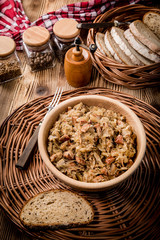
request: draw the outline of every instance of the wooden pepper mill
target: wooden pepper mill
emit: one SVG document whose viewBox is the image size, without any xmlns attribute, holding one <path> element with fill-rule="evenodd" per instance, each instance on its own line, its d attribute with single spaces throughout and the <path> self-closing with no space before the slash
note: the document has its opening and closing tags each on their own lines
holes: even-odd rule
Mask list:
<svg viewBox="0 0 160 240">
<path fill-rule="evenodd" d="M 70 48 L 65 54 L 64 67 L 66 78 L 69 84 L 74 87 L 82 87 L 86 85 L 90 82 L 92 67 L 92 63 L 90 53 L 87 49 L 80 47 L 81 42 L 79 37 L 78 36 L 75 40 L 75 47 Z"/>
</svg>

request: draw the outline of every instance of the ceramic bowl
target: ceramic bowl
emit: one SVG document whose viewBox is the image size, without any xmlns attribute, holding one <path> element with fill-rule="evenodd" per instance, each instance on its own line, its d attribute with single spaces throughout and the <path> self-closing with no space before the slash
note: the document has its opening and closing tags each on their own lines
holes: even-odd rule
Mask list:
<svg viewBox="0 0 160 240">
<path fill-rule="evenodd" d="M 145 133 L 144 128 L 140 120 L 134 112 L 130 108 L 118 101 L 104 96 L 94 95 L 84 95 L 82 96 L 74 97 L 61 103 L 50 112 L 44 120 L 40 128 L 38 139 L 38 145 L 41 156 L 44 162 L 51 171 L 55 177 L 59 179 L 62 182 L 72 187 L 73 188 L 85 191 L 103 191 L 113 187 L 129 178 L 139 166 L 144 156 L 146 147 L 146 137 Z M 121 175 L 113 179 L 104 182 L 96 183 L 88 183 L 75 180 L 65 175 L 58 170 L 51 162 L 49 158 L 49 155 L 47 151 L 47 142 L 49 134 L 49 130 L 50 130 L 54 123 L 58 118 L 59 114 L 67 110 L 69 106 L 73 106 L 81 102 L 89 106 L 94 105 L 92 106 L 97 106 L 112 110 L 126 116 L 127 121 L 131 126 L 137 137 L 137 152 L 135 160 L 132 166 L 125 172 Z"/>
</svg>

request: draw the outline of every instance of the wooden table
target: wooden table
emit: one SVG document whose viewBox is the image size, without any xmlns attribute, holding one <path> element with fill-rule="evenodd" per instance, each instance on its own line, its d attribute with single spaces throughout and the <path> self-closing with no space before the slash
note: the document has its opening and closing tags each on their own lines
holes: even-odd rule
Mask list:
<svg viewBox="0 0 160 240">
<path fill-rule="evenodd" d="M 25 59 L 24 54 L 19 52 L 18 54 L 22 62 L 23 71 L 24 75 L 22 79 L 13 81 L 0 85 L 0 125 L 8 115 L 9 115 L 17 108 L 23 104 L 41 96 L 49 95 L 54 93 L 58 82 L 62 82 L 65 90 L 69 90 L 73 89 L 67 82 L 64 74 L 64 70 L 62 65 L 58 61 L 55 68 L 46 70 L 41 72 L 31 73 Z M 127 93 L 136 97 L 150 104 L 159 110 L 160 108 L 160 87 L 142 89 L 140 90 L 130 90 L 124 87 L 112 84 L 105 81 L 96 71 L 92 80 L 88 86 L 97 87 L 103 87 L 112 89 Z M 58 9 L 64 5 L 71 3 L 79 2 L 75 0 L 33 0 L 23 0 L 23 6 L 26 13 L 30 20 L 33 21 L 43 14 Z M 24 234 L 20 232 L 15 228 L 14 224 L 9 221 L 1 211 L 0 216 L 0 239 L 8 240 L 8 239 L 12 240 L 16 239 L 26 240 L 30 239 Z"/>
</svg>

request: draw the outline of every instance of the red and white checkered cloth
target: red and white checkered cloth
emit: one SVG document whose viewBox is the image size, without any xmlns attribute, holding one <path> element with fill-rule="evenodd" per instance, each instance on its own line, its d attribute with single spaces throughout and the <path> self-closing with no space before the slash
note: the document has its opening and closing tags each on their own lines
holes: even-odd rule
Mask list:
<svg viewBox="0 0 160 240">
<path fill-rule="evenodd" d="M 16 43 L 17 50 L 23 50 L 22 43 L 22 35 L 25 29 L 31 26 L 37 25 L 38 26 L 42 26 L 48 29 L 52 34 L 52 29 L 55 22 L 60 19 L 65 18 L 73 18 L 80 22 L 90 22 L 94 20 L 97 16 L 114 7 L 121 6 L 129 4 L 133 4 L 140 3 L 146 5 L 151 4 L 150 0 L 122 0 L 93 0 L 86 2 L 79 2 L 62 7 L 61 9 L 53 12 L 50 12 L 42 16 L 38 19 L 35 22 L 31 23 L 25 13 L 22 6 L 21 0 L 0 0 L 0 35 L 8 36 L 14 39 Z"/>
</svg>

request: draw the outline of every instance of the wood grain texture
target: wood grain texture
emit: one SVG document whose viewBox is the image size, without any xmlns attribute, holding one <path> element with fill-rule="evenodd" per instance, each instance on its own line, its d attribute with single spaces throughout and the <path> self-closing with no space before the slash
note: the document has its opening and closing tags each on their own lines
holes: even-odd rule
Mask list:
<svg viewBox="0 0 160 240">
<path fill-rule="evenodd" d="M 54 93 L 56 88 L 57 84 L 63 84 L 64 90 L 69 90 L 73 89 L 67 82 L 64 73 L 63 65 L 57 62 L 55 68 L 46 70 L 39 72 L 31 73 L 29 68 L 26 63 L 26 58 L 25 60 L 24 54 L 19 52 L 18 54 L 22 62 L 22 68 L 24 75 L 21 79 L 0 85 L 0 124 L 4 121 L 7 116 L 11 114 L 14 110 L 23 104 L 41 96 L 46 96 Z M 130 90 L 124 87 L 112 84 L 107 82 L 99 75 L 95 69 L 93 69 L 92 74 L 92 79 L 89 85 L 95 87 L 103 87 L 108 88 L 130 94 L 150 104 L 160 110 L 160 88 L 150 88 L 138 90 Z M 23 6 L 26 13 L 30 21 L 34 21 L 40 16 L 45 13 L 56 10 L 67 4 L 72 3 L 79 2 L 75 0 L 23 0 Z M 1 224 L 0 229 L 0 239 L 5 240 L 15 240 L 19 239 L 23 240 L 27 240 L 32 239 L 17 230 L 14 224 L 9 222 L 7 217 L 2 214 L 2 211 L 0 214 L 0 220 Z"/>
</svg>

